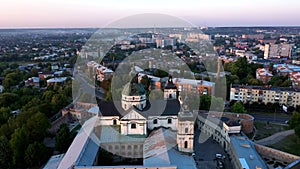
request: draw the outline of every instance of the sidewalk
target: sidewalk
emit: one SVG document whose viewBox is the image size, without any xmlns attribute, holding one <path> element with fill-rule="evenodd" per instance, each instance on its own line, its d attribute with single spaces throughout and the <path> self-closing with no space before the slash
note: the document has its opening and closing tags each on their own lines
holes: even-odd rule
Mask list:
<svg viewBox="0 0 300 169">
<path fill-rule="evenodd" d="M 294 130 L 288 130 L 280 132 L 279 132 L 272 135 L 266 138 L 256 141 L 254 142 L 261 145 L 269 145 L 274 144 L 282 140 L 286 137 L 295 133 Z"/>
</svg>

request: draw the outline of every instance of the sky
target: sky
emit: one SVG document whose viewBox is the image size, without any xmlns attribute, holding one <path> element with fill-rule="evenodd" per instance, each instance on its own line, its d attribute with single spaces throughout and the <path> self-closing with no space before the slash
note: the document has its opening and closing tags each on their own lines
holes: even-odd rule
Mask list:
<svg viewBox="0 0 300 169">
<path fill-rule="evenodd" d="M 122 18 L 138 14 L 149 13 L 165 14 L 180 18 L 189 22 L 197 26 L 209 26 L 213 27 L 224 26 L 300 26 L 300 0 L 0 0 L 0 28 L 79 28 L 92 27 L 97 28 L 104 27 Z"/>
</svg>

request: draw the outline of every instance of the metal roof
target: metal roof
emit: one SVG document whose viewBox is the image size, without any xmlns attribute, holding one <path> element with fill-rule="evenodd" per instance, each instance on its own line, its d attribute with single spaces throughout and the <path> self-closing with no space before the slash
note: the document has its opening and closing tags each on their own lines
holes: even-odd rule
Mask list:
<svg viewBox="0 0 300 169">
<path fill-rule="evenodd" d="M 249 166 L 249 169 L 251 168 L 261 167 L 261 169 L 267 169 L 267 167 L 264 162 L 263 160 L 258 153 L 255 148 L 254 143 L 245 136 L 230 136 L 231 143 L 237 155 L 240 160 L 241 165 L 246 167 Z"/>
</svg>

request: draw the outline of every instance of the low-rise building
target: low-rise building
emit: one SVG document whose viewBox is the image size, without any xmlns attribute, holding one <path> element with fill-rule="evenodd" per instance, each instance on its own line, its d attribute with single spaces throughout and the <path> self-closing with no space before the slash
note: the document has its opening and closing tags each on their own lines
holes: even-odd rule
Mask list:
<svg viewBox="0 0 300 169">
<path fill-rule="evenodd" d="M 273 76 L 272 72 L 271 72 L 268 70 L 264 68 L 258 68 L 256 71 L 256 79 L 260 80 L 261 81 L 265 84 L 266 84 L 270 81 Z"/>
<path fill-rule="evenodd" d="M 180 78 L 174 78 L 173 81 L 179 91 L 186 91 L 196 93 L 198 93 L 202 95 L 214 95 L 215 83 L 203 80 L 188 79 Z"/>
<path fill-rule="evenodd" d="M 298 89 L 300 86 L 300 72 L 293 72 L 291 73 L 290 73 L 289 77 L 292 83 L 293 87 L 297 87 Z"/>
<path fill-rule="evenodd" d="M 96 77 L 98 81 L 108 80 L 108 79 L 112 77 L 114 72 L 110 69 L 104 66 L 99 64 L 94 61 L 90 61 L 87 63 L 88 71 L 89 75 L 93 75 L 96 74 Z"/>
<path fill-rule="evenodd" d="M 33 86 L 35 88 L 40 88 L 40 78 L 38 77 L 30 77 L 32 78 L 28 78 L 28 80 L 25 80 L 25 85 L 26 87 L 31 86 Z"/>
<path fill-rule="evenodd" d="M 52 78 L 47 80 L 47 86 L 55 85 L 60 84 L 62 84 L 66 82 L 67 78 L 68 77 L 60 77 L 56 78 Z"/>
</svg>

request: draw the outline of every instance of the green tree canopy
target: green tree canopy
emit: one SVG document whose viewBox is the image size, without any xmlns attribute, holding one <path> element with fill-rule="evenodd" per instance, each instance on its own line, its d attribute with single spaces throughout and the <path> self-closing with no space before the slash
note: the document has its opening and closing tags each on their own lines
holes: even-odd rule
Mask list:
<svg viewBox="0 0 300 169">
<path fill-rule="evenodd" d="M 12 135 L 12 137 L 9 143 L 12 149 L 13 153 L 13 164 L 17 167 L 24 167 L 25 162 L 24 159 L 25 151 L 28 145 L 28 139 L 26 135 L 26 134 L 22 128 L 19 128 L 15 130 L 15 131 Z"/>
<path fill-rule="evenodd" d="M 11 168 L 12 162 L 11 164 L 12 160 L 12 151 L 10 147 L 8 139 L 4 136 L 1 136 L 0 139 L 0 168 L 6 169 Z"/>
<path fill-rule="evenodd" d="M 66 124 L 62 124 L 60 127 L 60 128 L 56 136 L 56 144 L 55 146 L 57 150 L 61 152 L 65 152 L 68 148 L 71 143 L 72 139 L 70 131 L 67 125 Z"/>
<path fill-rule="evenodd" d="M 46 157 L 47 159 L 47 150 L 44 144 L 37 142 L 32 143 L 34 144 L 29 144 L 29 145 L 25 151 L 25 159 L 27 164 L 32 167 L 36 166 L 40 166 L 45 160 Z"/>
<path fill-rule="evenodd" d="M 235 102 L 231 108 L 231 111 L 235 113 L 246 113 L 246 111 L 242 103 L 240 102 L 236 102 L 236 104 Z"/>
</svg>

